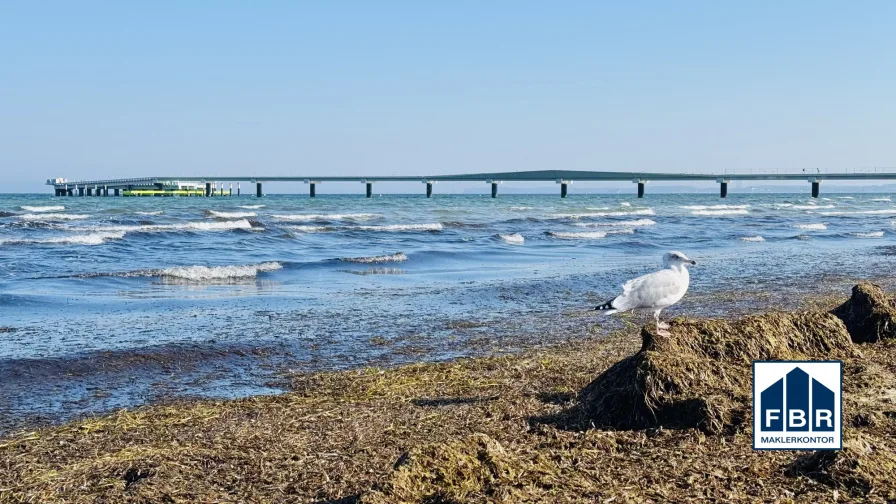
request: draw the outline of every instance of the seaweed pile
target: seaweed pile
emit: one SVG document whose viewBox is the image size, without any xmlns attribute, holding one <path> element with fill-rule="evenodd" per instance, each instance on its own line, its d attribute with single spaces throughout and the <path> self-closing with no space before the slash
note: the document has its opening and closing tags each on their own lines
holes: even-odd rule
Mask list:
<svg viewBox="0 0 896 504">
<path fill-rule="evenodd" d="M 792 502 L 847 501 L 890 502 L 896 500 L 896 356 L 893 301 L 876 286 L 861 283 L 848 301 L 831 309 L 755 315 L 736 320 L 674 320 L 668 337 L 642 328 L 639 348 L 634 334 L 621 333 L 516 355 L 379 369 L 295 375 L 293 393 L 232 401 L 205 401 L 146 407 L 0 439 L 0 502 L 198 502 L 411 503 L 660 502 L 702 500 L 722 502 L 788 501 Z M 750 367 L 754 359 L 843 359 L 845 426 L 844 450 L 836 452 L 755 452 L 751 446 Z"/>
</svg>

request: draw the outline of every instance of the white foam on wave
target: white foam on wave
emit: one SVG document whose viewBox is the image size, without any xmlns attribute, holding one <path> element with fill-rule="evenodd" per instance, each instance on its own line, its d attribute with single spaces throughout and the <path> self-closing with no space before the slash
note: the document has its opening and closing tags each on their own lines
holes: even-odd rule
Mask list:
<svg viewBox="0 0 896 504">
<path fill-rule="evenodd" d="M 204 266 L 198 265 L 167 268 L 153 271 L 153 276 L 167 277 L 196 282 L 221 280 L 245 278 L 252 278 L 256 277 L 258 273 L 275 271 L 282 268 L 282 264 L 278 262 L 266 262 L 261 264 L 247 265 L 225 266 Z"/>
<path fill-rule="evenodd" d="M 243 205 L 239 206 L 239 208 L 248 209 L 258 209 L 263 208 L 266 206 L 262 204 L 257 204 L 259 205 Z"/>
<path fill-rule="evenodd" d="M 775 203 L 771 206 L 773 206 L 777 208 L 786 208 L 794 206 L 792 203 Z"/>
<path fill-rule="evenodd" d="M 809 205 L 793 205 L 792 208 L 795 209 L 805 210 L 824 209 L 834 208 L 834 205 L 819 205 L 811 204 Z"/>
<path fill-rule="evenodd" d="M 79 220 L 88 219 L 91 215 L 81 214 L 73 214 L 51 213 L 39 213 L 35 214 L 24 214 L 19 216 L 19 218 L 25 221 L 56 221 Z"/>
<path fill-rule="evenodd" d="M 100 245 L 106 242 L 106 240 L 119 239 L 124 238 L 125 232 L 96 232 L 94 233 L 82 234 L 40 239 L 10 239 L 0 240 L 0 245 Z"/>
<path fill-rule="evenodd" d="M 879 215 L 896 214 L 896 208 L 892 209 L 871 210 L 863 211 L 846 211 L 824 212 L 819 212 L 820 215 L 830 216 L 845 215 L 872 215 L 876 214 Z"/>
<path fill-rule="evenodd" d="M 692 215 L 699 216 L 724 216 L 741 215 L 745 215 L 749 214 L 749 211 L 745 209 L 722 209 L 720 210 L 695 210 L 691 212 Z"/>
<path fill-rule="evenodd" d="M 586 207 L 586 210 L 593 211 L 597 211 L 610 210 L 610 207 Z"/>
<path fill-rule="evenodd" d="M 569 218 L 574 219 L 594 217 L 634 216 L 649 215 L 655 215 L 655 211 L 651 208 L 647 208 L 645 209 L 640 209 L 629 211 L 590 212 L 586 213 L 563 213 L 553 214 L 552 217 L 559 218 Z"/>
<path fill-rule="evenodd" d="M 220 218 L 241 219 L 246 218 L 255 217 L 258 215 L 254 212 L 226 212 L 222 211 L 206 210 L 210 217 Z"/>
<path fill-rule="evenodd" d="M 332 226 L 324 226 L 302 225 L 296 225 L 294 226 L 286 226 L 286 229 L 293 230 L 305 233 L 330 232 L 338 229 Z"/>
<path fill-rule="evenodd" d="M 513 206 L 509 208 L 512 211 L 523 211 L 530 210 L 534 209 L 534 207 L 526 206 Z"/>
<path fill-rule="evenodd" d="M 427 223 L 425 224 L 397 224 L 389 225 L 367 226 L 352 226 L 345 228 L 350 230 L 371 231 L 399 232 L 406 231 L 442 231 L 444 226 L 440 223 Z"/>
<path fill-rule="evenodd" d="M 890 202 L 893 200 L 889 197 L 884 197 L 886 198 L 875 198 L 870 200 L 870 201 L 875 202 Z"/>
<path fill-rule="evenodd" d="M 211 210 L 207 210 L 209 216 L 217 218 L 234 218 L 239 219 L 253 217 L 257 215 L 255 212 L 224 212 Z"/>
<path fill-rule="evenodd" d="M 159 210 L 160 211 L 145 211 L 141 212 L 141 211 L 136 212 L 137 214 L 142 215 L 152 216 L 155 215 L 159 215 L 163 214 L 163 211 Z"/>
<path fill-rule="evenodd" d="M 808 224 L 799 224 L 792 226 L 798 229 L 805 230 L 816 230 L 814 231 L 826 230 L 828 229 L 826 224 L 822 223 L 810 223 Z"/>
<path fill-rule="evenodd" d="M 858 238 L 880 238 L 884 236 L 884 231 L 877 231 L 873 232 L 857 232 L 849 233 L 850 236 Z"/>
<path fill-rule="evenodd" d="M 838 199 L 854 199 L 854 197 L 850 196 L 840 196 L 842 197 L 838 197 Z"/>
<path fill-rule="evenodd" d="M 733 209 L 745 209 L 750 208 L 750 205 L 732 205 L 718 204 L 716 205 L 698 205 L 682 206 L 679 208 L 690 210 L 710 210 Z"/>
<path fill-rule="evenodd" d="M 271 216 L 275 219 L 289 221 L 340 220 L 368 220 L 382 217 L 381 215 L 369 213 L 354 213 L 350 214 L 276 214 Z"/>
<path fill-rule="evenodd" d="M 758 236 L 752 236 L 742 237 L 738 238 L 742 241 L 749 242 L 765 242 L 765 240 L 763 236 L 757 235 Z"/>
<path fill-rule="evenodd" d="M 631 205 L 631 203 L 627 202 L 622 202 L 621 201 L 620 206 L 626 207 L 630 207 Z"/>
<path fill-rule="evenodd" d="M 598 222 L 573 223 L 574 226 L 581 227 L 641 227 L 654 225 L 657 223 L 650 219 L 639 219 L 635 220 L 612 221 Z"/>
<path fill-rule="evenodd" d="M 408 260 L 408 256 L 401 252 L 386 255 L 350 258 L 341 258 L 340 261 L 364 264 L 375 264 L 393 262 L 404 262 Z"/>
<path fill-rule="evenodd" d="M 56 212 L 65 210 L 65 206 L 20 206 L 21 209 L 26 211 L 35 213 L 46 212 Z"/>
<path fill-rule="evenodd" d="M 613 234 L 632 234 L 636 231 L 633 229 L 622 229 L 624 230 L 604 231 L 574 232 L 552 231 L 546 233 L 551 237 L 563 239 L 601 239 Z"/>
<path fill-rule="evenodd" d="M 212 222 L 208 221 L 200 221 L 175 224 L 124 225 L 120 226 L 80 227 L 67 228 L 70 230 L 75 231 L 116 232 L 166 232 L 189 231 L 224 231 L 242 229 L 249 230 L 253 229 L 251 223 L 245 219 L 237 220 Z"/>
<path fill-rule="evenodd" d="M 519 245 L 524 244 L 525 240 L 524 236 L 518 233 L 514 233 L 510 234 L 499 234 L 498 236 L 505 242 L 509 244 Z"/>
</svg>

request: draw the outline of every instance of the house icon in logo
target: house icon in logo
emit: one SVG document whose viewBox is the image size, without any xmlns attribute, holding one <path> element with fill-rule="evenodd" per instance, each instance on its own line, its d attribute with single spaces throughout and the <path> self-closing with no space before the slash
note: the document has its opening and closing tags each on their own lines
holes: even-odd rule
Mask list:
<svg viewBox="0 0 896 504">
<path fill-rule="evenodd" d="M 807 361 L 803 362 L 754 362 L 754 449 L 839 449 L 841 444 L 841 365 L 840 361 L 822 362 Z"/>
</svg>

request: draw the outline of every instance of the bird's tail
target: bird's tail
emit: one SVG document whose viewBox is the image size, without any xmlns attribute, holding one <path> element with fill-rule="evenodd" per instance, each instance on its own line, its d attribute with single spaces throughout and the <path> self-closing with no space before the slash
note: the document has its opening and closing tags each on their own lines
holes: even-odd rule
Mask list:
<svg viewBox="0 0 896 504">
<path fill-rule="evenodd" d="M 603 312 L 603 314 L 608 315 L 612 314 L 617 313 L 618 310 L 613 306 L 613 302 L 614 302 L 616 298 L 612 299 L 594 308 L 594 310 Z"/>
</svg>

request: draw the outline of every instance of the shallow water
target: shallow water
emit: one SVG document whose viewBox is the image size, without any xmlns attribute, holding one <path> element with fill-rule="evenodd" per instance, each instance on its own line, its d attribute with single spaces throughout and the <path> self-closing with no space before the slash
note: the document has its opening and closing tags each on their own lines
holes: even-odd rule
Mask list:
<svg viewBox="0 0 896 504">
<path fill-rule="evenodd" d="M 313 199 L 303 196 L 188 198 L 56 198 L 44 195 L 0 195 L 0 336 L 0 415 L 9 424 L 30 415 L 55 419 L 187 394 L 226 397 L 278 391 L 285 371 L 340 368 L 501 352 L 594 333 L 592 316 L 583 310 L 613 295 L 624 280 L 656 268 L 664 251 L 677 248 L 698 261 L 688 296 L 672 313 L 722 314 L 730 310 L 758 308 L 750 294 L 775 292 L 775 307 L 807 291 L 839 289 L 856 277 L 890 278 L 894 259 L 896 206 L 887 194 L 831 194 L 817 200 L 797 195 L 734 195 L 724 200 L 712 195 L 651 195 L 644 199 L 615 195 L 572 195 L 563 201 L 555 195 L 461 196 L 324 196 Z M 623 322 L 605 319 L 598 333 Z"/>
</svg>

